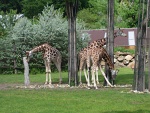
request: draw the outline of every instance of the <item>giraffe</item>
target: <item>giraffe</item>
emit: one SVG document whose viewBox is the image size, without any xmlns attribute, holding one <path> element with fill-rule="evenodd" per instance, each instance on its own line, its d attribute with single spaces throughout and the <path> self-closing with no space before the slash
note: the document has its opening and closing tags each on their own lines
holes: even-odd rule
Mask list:
<svg viewBox="0 0 150 113">
<path fill-rule="evenodd" d="M 119 70 L 115 70 L 114 65 L 114 63 L 112 63 L 111 59 L 106 50 L 102 47 L 103 48 L 99 48 L 91 49 L 91 54 L 92 52 L 91 56 L 92 66 L 92 75 L 94 86 L 97 90 L 98 89 L 96 84 L 95 75 L 97 66 L 98 66 L 102 59 L 103 58 L 111 71 L 112 79 L 114 80 L 115 79 L 117 74 Z M 112 87 L 112 85 L 111 85 L 102 71 L 101 66 L 100 69 L 104 77 L 110 86 Z M 88 76 L 88 87 L 90 85 L 90 81 Z"/>
<path fill-rule="evenodd" d="M 61 53 L 55 48 L 51 46 L 47 43 L 45 43 L 43 44 L 38 46 L 29 51 L 26 51 L 27 61 L 29 62 L 30 55 L 31 57 L 33 53 L 37 52 L 41 52 L 43 53 L 43 57 L 45 65 L 46 73 L 46 79 L 45 84 L 50 84 L 50 86 L 52 82 L 51 77 L 51 66 L 50 68 L 51 64 L 51 61 L 55 64 L 59 72 L 60 77 L 59 78 L 59 83 L 63 82 L 62 81 L 61 70 L 61 59 L 62 61 Z"/>
<path fill-rule="evenodd" d="M 91 48 L 94 48 L 92 49 L 96 48 L 100 47 L 100 48 L 104 46 L 105 44 L 106 46 L 106 38 L 104 38 L 96 40 L 89 44 L 90 45 L 86 47 L 81 50 L 78 55 L 80 62 L 79 63 L 79 67 L 80 75 L 79 80 L 80 84 L 82 84 L 81 75 L 82 68 L 84 70 L 84 74 L 86 79 L 86 81 L 88 81 L 87 78 L 86 69 L 85 68 L 87 59 L 90 59 L 88 55 L 89 53 L 90 55 L 89 51 L 87 54 L 87 50 Z M 127 37 L 125 36 L 127 36 L 123 31 L 122 29 L 121 31 L 120 27 L 118 31 L 114 33 L 114 38 L 118 37 L 119 36 Z M 97 79 L 98 79 L 98 76 L 97 76 L 96 75 Z M 98 73 L 99 72 L 96 72 L 97 74 L 98 75 Z M 98 70 L 98 66 L 97 69 Z M 88 70 L 89 72 L 89 69 Z"/>
</svg>

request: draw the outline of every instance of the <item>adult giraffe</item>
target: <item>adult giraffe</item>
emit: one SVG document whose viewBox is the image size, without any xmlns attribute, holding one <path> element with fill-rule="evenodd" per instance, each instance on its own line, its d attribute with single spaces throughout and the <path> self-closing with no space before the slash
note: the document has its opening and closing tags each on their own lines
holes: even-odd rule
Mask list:
<svg viewBox="0 0 150 113">
<path fill-rule="evenodd" d="M 114 67 L 114 63 L 112 63 L 111 59 L 106 50 L 102 47 L 98 48 L 96 48 L 88 50 L 91 52 L 92 69 L 92 75 L 94 86 L 97 90 L 98 89 L 97 86 L 95 77 L 96 69 L 101 61 L 103 58 L 110 69 L 111 71 L 112 80 L 113 79 L 114 81 L 119 70 L 115 69 Z M 100 69 L 102 73 L 102 74 L 107 82 L 109 86 L 110 84 L 111 88 L 112 86 L 109 82 L 104 73 L 104 71 L 103 73 L 100 65 Z M 89 87 L 90 85 L 90 81 L 89 77 L 90 78 L 88 74 L 88 83 L 87 83 Z M 87 65 L 89 65 L 88 63 L 87 61 Z"/>
<path fill-rule="evenodd" d="M 84 74 L 87 82 L 87 76 L 85 67 L 87 62 L 87 59 L 90 59 L 90 52 L 86 50 L 90 49 L 99 48 L 97 47 L 102 48 L 105 44 L 106 46 L 106 38 L 101 38 L 103 39 L 99 39 L 95 41 L 93 41 L 93 42 L 89 44 L 90 45 L 86 47 L 81 50 L 78 55 L 80 62 L 79 68 L 80 74 L 80 76 L 79 81 L 81 85 L 82 83 L 81 76 L 81 72 L 83 68 L 84 70 Z M 119 37 L 117 36 L 121 36 L 126 37 L 127 35 L 123 32 L 124 31 L 119 28 L 120 29 L 116 32 L 114 32 L 114 38 Z M 89 63 L 88 70 L 89 71 L 90 64 Z M 97 69 L 98 71 L 98 66 Z"/>
<path fill-rule="evenodd" d="M 26 51 L 27 60 L 29 63 L 29 59 L 32 54 L 36 52 L 41 52 L 43 53 L 43 57 L 45 65 L 46 73 L 46 79 L 45 84 L 50 84 L 52 83 L 51 76 L 51 61 L 54 62 L 54 63 L 56 66 L 59 72 L 60 77 L 59 78 L 59 83 L 63 82 L 62 81 L 61 70 L 61 59 L 62 61 L 61 53 L 55 48 L 51 46 L 47 43 L 45 43 L 43 44 L 38 46 L 29 51 Z"/>
</svg>

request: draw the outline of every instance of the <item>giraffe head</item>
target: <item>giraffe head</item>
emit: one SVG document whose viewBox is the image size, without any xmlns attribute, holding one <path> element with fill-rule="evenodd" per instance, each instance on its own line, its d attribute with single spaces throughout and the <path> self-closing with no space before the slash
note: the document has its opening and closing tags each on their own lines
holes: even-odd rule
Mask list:
<svg viewBox="0 0 150 113">
<path fill-rule="evenodd" d="M 124 33 L 122 29 L 121 31 L 120 27 L 118 31 L 114 33 L 114 37 L 121 36 L 126 37 L 128 35 Z"/>
<path fill-rule="evenodd" d="M 112 78 L 114 81 L 119 71 L 118 69 L 112 69 L 111 72 Z"/>
<path fill-rule="evenodd" d="M 27 62 L 29 62 L 30 58 L 32 55 L 32 51 L 26 51 Z"/>
</svg>

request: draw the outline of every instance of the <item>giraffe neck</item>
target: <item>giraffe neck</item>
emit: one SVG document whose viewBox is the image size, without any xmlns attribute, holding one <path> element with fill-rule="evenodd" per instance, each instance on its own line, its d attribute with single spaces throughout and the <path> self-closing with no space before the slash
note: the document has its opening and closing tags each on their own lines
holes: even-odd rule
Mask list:
<svg viewBox="0 0 150 113">
<path fill-rule="evenodd" d="M 102 48 L 103 54 L 102 58 L 103 58 L 109 67 L 110 69 L 114 69 L 114 64 L 112 62 L 110 57 L 107 52 L 104 48 Z"/>
<path fill-rule="evenodd" d="M 104 38 L 100 39 L 99 39 L 91 43 L 90 44 L 88 47 L 89 48 L 93 48 L 104 47 L 102 46 L 106 45 L 106 39 Z"/>
<path fill-rule="evenodd" d="M 34 48 L 33 49 L 29 51 L 29 55 L 30 57 L 33 53 L 40 52 L 42 51 L 43 53 L 48 45 L 46 42 L 45 44 L 43 44 Z"/>
</svg>

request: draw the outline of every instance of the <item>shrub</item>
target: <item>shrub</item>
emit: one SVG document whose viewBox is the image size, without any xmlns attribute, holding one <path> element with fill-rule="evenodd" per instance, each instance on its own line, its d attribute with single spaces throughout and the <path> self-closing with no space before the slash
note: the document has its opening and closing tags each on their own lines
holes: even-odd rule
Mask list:
<svg viewBox="0 0 150 113">
<path fill-rule="evenodd" d="M 121 52 L 128 52 L 132 54 L 135 54 L 135 50 L 127 49 L 123 47 L 115 47 L 114 50 L 114 52 L 120 51 Z"/>
<path fill-rule="evenodd" d="M 7 48 L 8 48 L 7 46 L 9 46 L 9 50 L 12 53 L 8 53 L 12 55 L 13 56 L 7 56 L 14 59 L 9 62 L 8 61 L 8 65 L 14 60 L 16 60 L 17 67 L 19 67 L 23 68 L 22 57 L 25 56 L 25 51 L 31 50 L 34 47 L 44 43 L 47 42 L 52 46 L 58 49 L 61 53 L 63 58 L 62 59 L 62 65 L 63 69 L 67 69 L 68 57 L 68 23 L 66 19 L 64 19 L 62 13 L 58 10 L 54 10 L 54 7 L 52 6 L 45 6 L 45 7 L 41 14 L 40 13 L 38 19 L 29 20 L 28 18 L 24 17 L 17 21 L 14 27 L 13 28 L 11 36 L 6 39 L 5 42 L 7 42 L 7 44 L 4 48 L 8 50 Z M 34 55 L 31 64 L 30 62 L 30 66 L 31 70 L 36 67 L 40 67 L 44 66 L 44 64 L 41 53 L 38 53 Z M 79 45 L 84 45 L 85 42 L 87 42 L 88 38 L 83 42 L 81 37 L 80 36 L 84 27 L 83 23 L 78 21 L 77 22 L 77 49 L 80 50 L 81 46 Z M 6 57 L 4 53 L 2 56 L 5 57 Z M 4 44 L 0 42 L 1 46 L 2 45 Z M 12 67 L 14 67 L 14 64 L 12 64 Z M 55 68 L 53 65 L 52 66 L 52 68 Z M 35 69 L 33 69 L 34 73 L 35 71 Z M 39 72 L 39 70 L 38 70 L 35 72 Z"/>
</svg>

